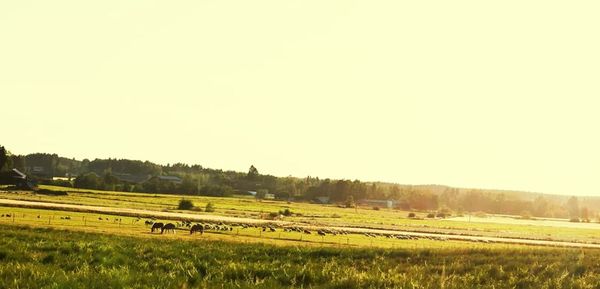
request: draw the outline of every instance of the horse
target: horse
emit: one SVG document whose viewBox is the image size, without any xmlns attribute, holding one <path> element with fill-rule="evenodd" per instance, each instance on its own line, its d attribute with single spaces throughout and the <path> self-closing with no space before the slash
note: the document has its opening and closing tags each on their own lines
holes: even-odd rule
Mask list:
<svg viewBox="0 0 600 289">
<path fill-rule="evenodd" d="M 202 225 L 198 224 L 196 224 L 192 226 L 190 230 L 190 234 L 197 233 L 195 232 L 200 232 L 201 235 L 203 235 L 203 233 L 204 229 Z"/>
<path fill-rule="evenodd" d="M 168 232 L 170 231 L 174 234 L 175 234 L 175 230 L 176 226 L 174 224 L 170 223 L 169 223 L 165 225 L 164 225 L 161 230 L 161 234 L 162 234 L 166 231 Z"/>
<path fill-rule="evenodd" d="M 163 223 L 154 223 L 151 228 L 151 232 L 152 234 L 155 230 L 157 231 L 162 229 L 164 225 Z"/>
</svg>

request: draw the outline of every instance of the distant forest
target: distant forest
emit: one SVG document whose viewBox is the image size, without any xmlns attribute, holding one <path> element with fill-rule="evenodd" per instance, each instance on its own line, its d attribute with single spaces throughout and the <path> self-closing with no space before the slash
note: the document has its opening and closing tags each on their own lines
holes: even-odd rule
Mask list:
<svg viewBox="0 0 600 289">
<path fill-rule="evenodd" d="M 520 215 L 524 217 L 556 217 L 586 220 L 595 219 L 600 208 L 600 198 L 580 198 L 522 192 L 478 189 L 455 188 L 438 185 L 406 185 L 378 182 L 362 182 L 358 180 L 344 180 L 324 179 L 317 177 L 278 177 L 261 173 L 252 165 L 247 172 L 226 171 L 181 163 L 161 165 L 146 161 L 122 159 L 110 159 L 78 160 L 61 157 L 55 154 L 39 153 L 24 155 L 14 155 L 0 147 L 0 169 L 5 171 L 14 168 L 26 173 L 28 177 L 42 184 L 50 184 L 90 189 L 136 192 L 217 196 L 228 196 L 253 192 L 260 198 L 268 194 L 283 200 L 314 201 L 319 200 L 347 206 L 373 204 L 375 200 L 391 200 L 394 208 L 406 210 L 447 212 L 457 214 L 468 212 Z"/>
</svg>

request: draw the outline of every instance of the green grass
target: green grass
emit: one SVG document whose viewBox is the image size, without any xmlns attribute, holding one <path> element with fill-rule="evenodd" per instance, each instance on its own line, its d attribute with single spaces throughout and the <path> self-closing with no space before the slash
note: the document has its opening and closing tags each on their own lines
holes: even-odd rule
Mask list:
<svg viewBox="0 0 600 289">
<path fill-rule="evenodd" d="M 392 239 L 381 237 L 374 238 L 365 236 L 361 234 L 333 235 L 322 237 L 316 234 L 308 235 L 296 232 L 285 232 L 279 228 L 276 232 L 264 231 L 259 228 L 249 228 L 245 229 L 239 226 L 234 226 L 234 231 L 208 231 L 201 236 L 197 235 L 190 235 L 187 228 L 183 227 L 178 229 L 175 235 L 150 234 L 149 226 L 144 225 L 144 221 L 133 217 L 81 212 L 77 212 L 23 208 L 0 207 L 0 214 L 6 217 L 0 217 L 0 226 L 7 225 L 22 225 L 39 228 L 53 228 L 76 231 L 93 232 L 116 235 L 120 235 L 150 238 L 193 240 L 201 239 L 206 240 L 219 240 L 243 243 L 264 243 L 282 246 L 353 247 L 395 248 L 419 249 L 434 248 L 514 248 L 518 245 L 497 243 L 480 243 L 450 240 L 444 241 L 421 239 L 417 241 Z M 170 220 L 156 220 L 166 223 L 176 221 Z"/>
<path fill-rule="evenodd" d="M 474 223 L 459 221 L 425 219 L 424 220 L 407 219 L 408 212 L 388 209 L 374 210 L 367 208 L 351 209 L 328 205 L 275 201 L 264 201 L 260 202 L 250 197 L 231 197 L 227 198 L 192 196 L 115 192 L 47 186 L 40 187 L 52 190 L 66 190 L 70 192 L 68 196 L 39 195 L 28 192 L 19 192 L 15 193 L 0 191 L 0 198 L 27 200 L 114 207 L 143 209 L 159 211 L 172 211 L 177 212 L 177 206 L 180 199 L 184 197 L 192 201 L 197 208 L 204 208 L 209 201 L 215 204 L 215 212 L 209 213 L 216 215 L 252 218 L 260 218 L 287 208 L 300 215 L 285 218 L 283 220 L 315 225 L 366 227 L 415 231 L 478 235 L 575 241 L 600 242 L 600 230 L 589 228 L 566 228 L 494 223 Z"/>
<path fill-rule="evenodd" d="M 600 267 L 597 262 L 600 257 L 600 251 L 592 250 L 520 248 L 516 249 L 499 248 L 427 249 L 379 249 L 290 246 L 278 246 L 259 244 L 243 244 L 219 241 L 191 240 L 184 241 L 165 238 L 154 239 L 7 225 L 1 225 L 0 230 L 0 288 L 462 288 L 596 288 L 600 282 Z"/>
</svg>

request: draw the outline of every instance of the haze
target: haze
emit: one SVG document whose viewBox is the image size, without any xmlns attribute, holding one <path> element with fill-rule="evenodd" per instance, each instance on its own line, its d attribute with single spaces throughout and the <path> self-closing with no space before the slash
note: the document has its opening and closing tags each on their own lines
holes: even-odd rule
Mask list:
<svg viewBox="0 0 600 289">
<path fill-rule="evenodd" d="M 48 152 L 78 159 L 108 157 L 149 160 L 161 163 L 198 163 L 208 167 L 245 171 L 252 164 L 266 174 L 390 181 L 407 184 L 442 184 L 467 187 L 514 189 L 563 194 L 600 195 L 599 168 L 600 160 L 599 113 L 600 47 L 598 1 L 416 1 L 301 1 L 3 1 L 0 5 L 0 95 L 3 120 L 0 142 L 14 153 Z"/>
</svg>

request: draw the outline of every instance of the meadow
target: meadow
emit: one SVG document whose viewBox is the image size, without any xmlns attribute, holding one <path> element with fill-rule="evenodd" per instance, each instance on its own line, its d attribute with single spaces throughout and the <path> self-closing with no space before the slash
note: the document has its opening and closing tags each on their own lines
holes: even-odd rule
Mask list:
<svg viewBox="0 0 600 289">
<path fill-rule="evenodd" d="M 318 226 L 331 226 L 354 227 L 442 233 L 495 237 L 528 238 L 533 239 L 600 243 L 600 233 L 595 224 L 582 224 L 578 227 L 563 227 L 537 226 L 533 220 L 528 224 L 516 224 L 504 222 L 469 222 L 467 218 L 447 219 L 426 219 L 427 212 L 416 212 L 418 218 L 408 218 L 408 211 L 381 208 L 377 211 L 370 207 L 344 208 L 334 205 L 328 205 L 268 200 L 259 201 L 247 196 L 225 197 L 186 196 L 176 195 L 133 193 L 87 190 L 49 186 L 41 187 L 53 191 L 67 191 L 69 195 L 57 195 L 37 194 L 30 192 L 18 192 L 0 191 L 0 198 L 19 200 L 37 201 L 122 208 L 146 209 L 156 211 L 179 212 L 205 214 L 202 210 L 209 202 L 214 204 L 215 210 L 211 215 L 263 219 L 268 218 L 269 214 L 287 209 L 294 213 L 290 216 L 279 216 L 280 220 Z M 199 210 L 193 211 L 177 210 L 178 201 L 184 198 L 192 201 Z"/>
<path fill-rule="evenodd" d="M 600 283 L 600 267 L 597 262 L 600 257 L 600 250 L 591 250 L 525 247 L 507 248 L 398 248 L 394 249 L 296 246 L 277 246 L 270 244 L 248 244 L 236 242 L 137 237 L 3 224 L 0 228 L 0 288 L 458 288 L 597 288 Z"/>
<path fill-rule="evenodd" d="M 600 257 L 600 249 L 544 247 L 528 245 L 420 238 L 416 240 L 366 236 L 362 234 L 319 235 L 285 231 L 278 227 L 274 232 L 258 227 L 245 228 L 239 224 L 229 224 L 230 230 L 210 230 L 192 236 L 186 226 L 177 227 L 175 234 L 151 233 L 145 217 L 66 210 L 0 206 L 0 288 L 495 288 L 600 288 L 600 265 L 596 262 Z M 210 197 L 143 194 L 69 189 L 67 195 L 26 192 L 0 191 L 0 198 L 121 208 L 135 208 L 161 212 L 178 212 L 210 214 L 197 209 L 192 211 L 178 210 L 177 205 L 182 198 L 190 200 L 200 209 L 210 202 L 215 205 L 215 215 L 263 219 L 273 212 L 289 209 L 294 215 L 278 217 L 295 224 L 352 227 L 367 227 L 419 231 L 465 233 L 476 235 L 529 236 L 533 238 L 546 238 L 595 240 L 600 235 L 593 229 L 490 223 L 475 223 L 437 219 L 410 219 L 405 211 L 365 208 L 342 208 L 337 206 L 257 200 L 246 197 L 217 198 Z M 67 188 L 43 187 L 57 193 Z M 156 219 L 165 223 L 179 221 Z"/>
</svg>

